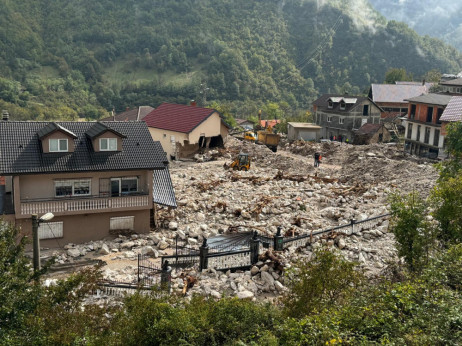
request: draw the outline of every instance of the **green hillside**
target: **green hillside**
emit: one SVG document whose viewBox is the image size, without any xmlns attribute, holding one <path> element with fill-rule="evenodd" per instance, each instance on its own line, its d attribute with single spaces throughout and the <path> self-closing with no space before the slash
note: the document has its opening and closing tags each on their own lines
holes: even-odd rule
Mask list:
<svg viewBox="0 0 462 346">
<path fill-rule="evenodd" d="M 393 67 L 407 69 L 417 80 L 432 68 L 444 72 L 458 72 L 462 65 L 462 56 L 457 50 L 435 39 L 419 36 L 404 24 L 386 20 L 371 8 L 366 1 L 334 0 L 321 1 L 301 0 L 276 1 L 272 0 L 101 0 L 97 1 L 81 0 L 66 1 L 62 0 L 0 0 L 0 87 L 0 106 L 8 109 L 18 119 L 43 119 L 87 117 L 97 119 L 113 108 L 119 111 L 129 107 L 144 105 L 156 106 L 164 101 L 184 103 L 191 99 L 202 100 L 206 89 L 206 100 L 232 104 L 231 109 L 241 116 L 253 115 L 261 105 L 270 102 L 283 104 L 292 111 L 307 109 L 319 93 L 336 92 L 362 93 L 371 82 L 382 82 L 386 71 Z"/>
</svg>

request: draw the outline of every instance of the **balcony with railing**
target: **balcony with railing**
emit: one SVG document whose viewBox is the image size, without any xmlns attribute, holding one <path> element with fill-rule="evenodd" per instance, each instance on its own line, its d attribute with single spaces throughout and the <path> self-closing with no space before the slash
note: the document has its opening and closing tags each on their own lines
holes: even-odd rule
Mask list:
<svg viewBox="0 0 462 346">
<path fill-rule="evenodd" d="M 70 197 L 60 197 L 45 199 L 29 199 L 20 201 L 20 209 L 19 217 L 28 217 L 33 214 L 41 214 L 50 212 L 58 216 L 60 215 L 103 212 L 115 211 L 122 209 L 144 209 L 150 207 L 150 196 L 146 193 L 136 193 L 132 194 L 123 194 L 116 196 L 102 196 Z"/>
</svg>

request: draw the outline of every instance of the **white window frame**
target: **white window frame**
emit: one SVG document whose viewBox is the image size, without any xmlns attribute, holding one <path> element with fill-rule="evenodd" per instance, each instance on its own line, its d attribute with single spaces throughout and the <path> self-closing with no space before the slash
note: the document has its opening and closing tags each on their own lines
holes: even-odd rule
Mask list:
<svg viewBox="0 0 462 346">
<path fill-rule="evenodd" d="M 60 222 L 43 222 L 39 224 L 38 229 L 38 236 L 40 240 L 45 239 L 50 239 L 63 238 L 63 223 L 62 221 Z"/>
<path fill-rule="evenodd" d="M 340 102 L 340 110 L 345 110 L 346 108 L 346 103 L 344 102 Z"/>
<path fill-rule="evenodd" d="M 76 196 L 80 197 L 81 196 L 90 196 L 91 194 L 91 179 L 77 179 L 59 180 L 55 180 L 54 185 L 55 197 L 58 198 L 65 198 L 71 196 L 75 197 Z M 57 195 L 56 190 L 56 189 L 59 184 L 61 184 L 61 186 L 66 186 L 66 185 L 71 187 L 71 194 L 65 195 Z M 88 183 L 88 193 L 78 194 L 75 193 L 76 189 L 76 184 L 81 183 L 83 182 Z"/>
<path fill-rule="evenodd" d="M 49 139 L 49 152 L 68 152 L 69 147 L 68 143 L 68 139 Z M 52 149 L 52 143 L 58 144 L 57 145 L 57 149 Z M 61 146 L 62 143 L 65 143 L 65 149 L 62 149 Z"/>
<path fill-rule="evenodd" d="M 331 109 L 333 108 L 333 103 L 330 99 L 328 102 L 328 108 Z"/>
<path fill-rule="evenodd" d="M 111 217 L 110 220 L 110 230 L 113 231 L 120 230 L 124 229 L 123 230 L 127 229 L 133 231 L 135 230 L 135 217 L 133 216 L 125 216 L 121 217 Z M 123 228 L 119 225 L 123 224 L 122 225 L 124 224 L 128 226 Z"/>
<path fill-rule="evenodd" d="M 344 124 L 344 120 L 346 119 L 342 118 L 339 118 L 339 124 Z"/>
<path fill-rule="evenodd" d="M 117 151 L 117 138 L 100 138 L 99 141 L 100 151 Z M 107 143 L 105 144 L 106 148 L 103 148 L 103 142 Z"/>
<path fill-rule="evenodd" d="M 327 116 L 327 122 L 332 122 L 332 116 Z"/>
</svg>

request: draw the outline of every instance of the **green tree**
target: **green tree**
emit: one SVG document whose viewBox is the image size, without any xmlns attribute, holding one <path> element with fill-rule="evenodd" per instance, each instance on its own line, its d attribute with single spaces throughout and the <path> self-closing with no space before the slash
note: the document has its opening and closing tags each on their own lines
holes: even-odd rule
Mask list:
<svg viewBox="0 0 462 346">
<path fill-rule="evenodd" d="M 429 255 L 434 242 L 434 229 L 429 223 L 426 218 L 427 212 L 427 205 L 426 201 L 422 199 L 418 193 L 414 192 L 404 196 L 395 193 L 390 196 L 391 220 L 391 229 L 395 236 L 397 243 L 398 255 L 404 258 L 411 272 L 419 272 L 428 261 Z"/>
<path fill-rule="evenodd" d="M 411 81 L 414 79 L 413 78 L 412 74 L 408 74 L 406 70 L 403 68 L 391 68 L 386 72 L 385 77 L 385 83 L 388 84 L 395 84 L 396 81 Z"/>
<path fill-rule="evenodd" d="M 459 174 L 454 177 L 449 177 L 438 182 L 431 194 L 431 200 L 433 204 L 433 215 L 439 223 L 438 237 L 444 244 L 462 242 L 462 172 L 459 171 Z"/>
<path fill-rule="evenodd" d="M 313 256 L 310 260 L 304 259 L 296 263 L 292 269 L 288 271 L 287 276 L 289 291 L 282 299 L 285 314 L 291 317 L 299 318 L 314 313 L 319 313 L 327 309 L 347 303 L 352 294 L 363 282 L 363 276 L 359 271 L 355 270 L 355 264 L 351 262 L 345 261 L 342 257 L 326 248 L 320 248 L 314 252 Z"/>
</svg>

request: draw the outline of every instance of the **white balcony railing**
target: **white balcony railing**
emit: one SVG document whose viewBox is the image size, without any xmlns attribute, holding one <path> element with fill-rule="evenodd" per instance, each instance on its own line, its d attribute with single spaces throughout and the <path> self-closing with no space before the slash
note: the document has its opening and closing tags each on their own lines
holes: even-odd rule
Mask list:
<svg viewBox="0 0 462 346">
<path fill-rule="evenodd" d="M 58 200 L 40 201 L 21 201 L 20 210 L 22 215 L 40 214 L 49 212 L 54 213 L 59 213 L 88 212 L 102 210 L 124 208 L 149 207 L 149 195 L 139 195 L 137 196 L 125 196 L 117 197 L 74 199 Z"/>
</svg>

